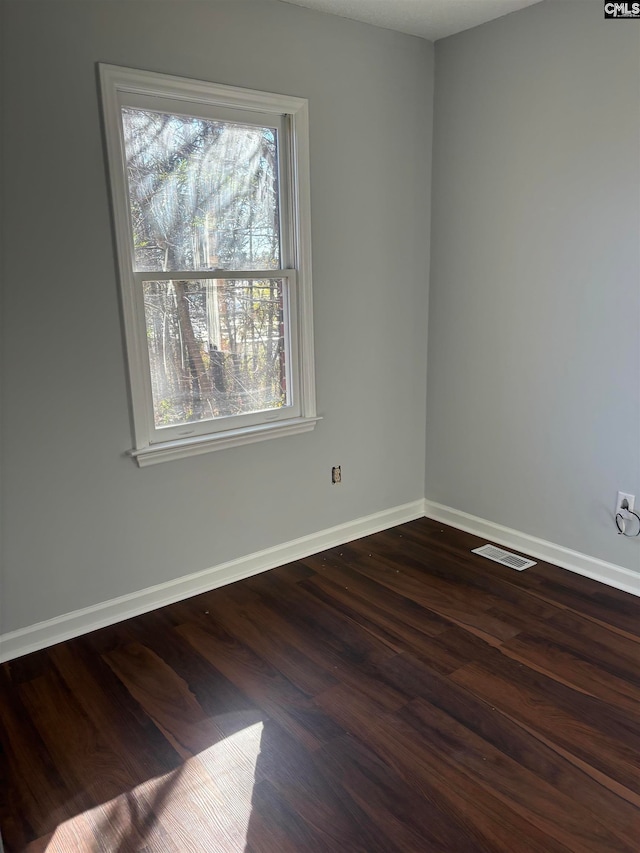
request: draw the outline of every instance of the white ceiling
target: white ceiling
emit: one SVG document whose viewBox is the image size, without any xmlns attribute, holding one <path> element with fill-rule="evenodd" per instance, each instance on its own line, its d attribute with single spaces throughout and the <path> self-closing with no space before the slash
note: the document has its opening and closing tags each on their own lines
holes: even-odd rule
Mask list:
<svg viewBox="0 0 640 853">
<path fill-rule="evenodd" d="M 434 41 L 534 4 L 542 0 L 283 0 L 286 2 L 395 30 L 419 36 Z"/>
</svg>

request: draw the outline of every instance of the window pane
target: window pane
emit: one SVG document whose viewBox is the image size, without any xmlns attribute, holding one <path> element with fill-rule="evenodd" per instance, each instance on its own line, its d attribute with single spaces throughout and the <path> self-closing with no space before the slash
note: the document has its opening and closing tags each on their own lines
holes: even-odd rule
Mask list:
<svg viewBox="0 0 640 853">
<path fill-rule="evenodd" d="M 215 121 L 123 107 L 122 114 L 129 197 L 137 271 L 206 270 L 267 270 L 280 268 L 280 243 L 277 132 L 274 128 L 245 125 L 228 121 Z"/>
<path fill-rule="evenodd" d="M 284 341 L 284 282 L 276 279 L 227 280 L 145 281 L 143 287 L 155 425 L 159 428 L 278 408 L 288 405 L 286 351 Z"/>
</svg>

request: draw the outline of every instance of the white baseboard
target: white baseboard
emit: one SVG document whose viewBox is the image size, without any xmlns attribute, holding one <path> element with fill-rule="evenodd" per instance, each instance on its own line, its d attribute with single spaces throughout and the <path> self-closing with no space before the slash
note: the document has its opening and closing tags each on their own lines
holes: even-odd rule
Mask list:
<svg viewBox="0 0 640 853">
<path fill-rule="evenodd" d="M 640 573 L 589 556 L 428 500 L 418 500 L 323 530 L 199 572 L 59 616 L 0 636 L 0 662 L 6 661 L 216 588 L 420 517 L 427 517 L 627 592 L 640 597 Z"/>
<path fill-rule="evenodd" d="M 640 574 L 615 564 L 604 561 L 547 541 L 425 499 L 423 514 L 427 517 L 544 561 L 640 597 Z"/>
<path fill-rule="evenodd" d="M 158 608 L 242 579 L 417 518 L 424 516 L 424 503 L 421 499 L 326 529 L 199 572 L 59 616 L 0 636 L 0 662 L 6 661 Z"/>
</svg>

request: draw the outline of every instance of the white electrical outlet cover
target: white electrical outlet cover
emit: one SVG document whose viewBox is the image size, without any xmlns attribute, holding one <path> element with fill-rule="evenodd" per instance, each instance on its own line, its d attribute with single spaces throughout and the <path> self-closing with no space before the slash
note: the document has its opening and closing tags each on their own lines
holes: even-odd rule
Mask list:
<svg viewBox="0 0 640 853">
<path fill-rule="evenodd" d="M 626 508 L 633 511 L 635 503 L 635 496 L 631 494 L 620 492 L 618 492 L 617 497 L 616 508 L 615 512 L 618 513 L 622 510 L 622 503 L 626 500 L 628 504 Z"/>
</svg>

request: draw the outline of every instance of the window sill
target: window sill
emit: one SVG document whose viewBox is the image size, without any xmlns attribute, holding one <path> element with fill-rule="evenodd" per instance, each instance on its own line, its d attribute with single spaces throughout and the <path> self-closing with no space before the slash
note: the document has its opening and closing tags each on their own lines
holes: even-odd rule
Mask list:
<svg viewBox="0 0 640 853">
<path fill-rule="evenodd" d="M 129 451 L 129 455 L 136 461 L 139 467 L 144 467 L 162 462 L 178 459 L 279 437 L 312 431 L 321 418 L 317 417 L 296 418 L 276 423 L 269 423 L 184 439 L 179 439 Z"/>
</svg>

